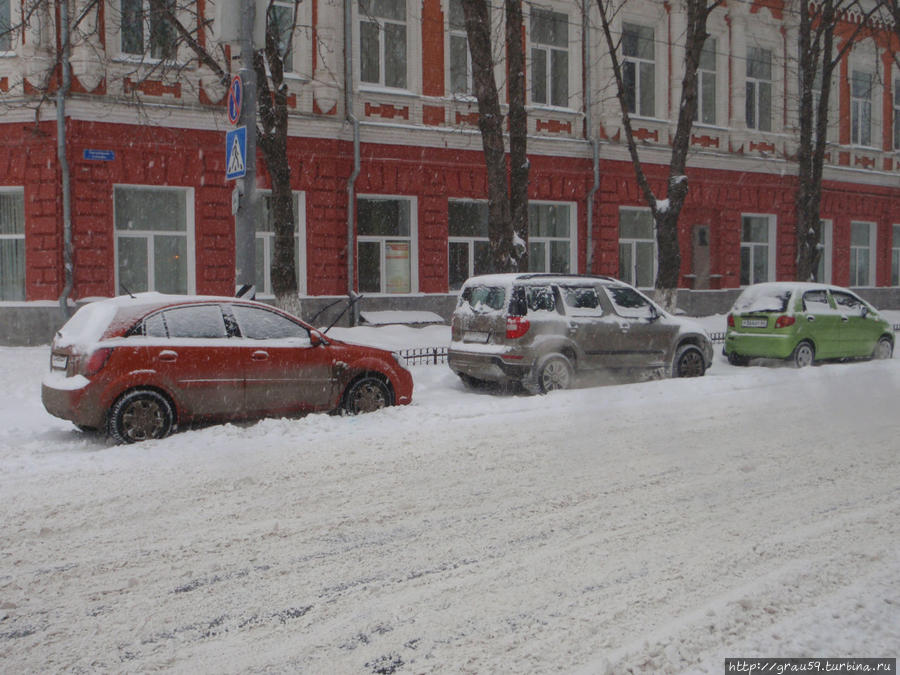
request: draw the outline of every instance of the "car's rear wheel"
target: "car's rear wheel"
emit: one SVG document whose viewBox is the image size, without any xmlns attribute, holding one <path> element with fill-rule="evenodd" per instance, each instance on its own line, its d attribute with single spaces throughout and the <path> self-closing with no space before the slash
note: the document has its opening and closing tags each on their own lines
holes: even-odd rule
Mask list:
<svg viewBox="0 0 900 675">
<path fill-rule="evenodd" d="M 569 360 L 561 354 L 555 354 L 546 358 L 540 365 L 537 378 L 539 391 L 546 394 L 550 391 L 570 388 L 574 375 L 574 370 Z"/>
<path fill-rule="evenodd" d="M 888 359 L 892 358 L 893 350 L 893 344 L 889 337 L 881 337 L 876 345 L 873 354 L 873 359 Z"/>
<path fill-rule="evenodd" d="M 813 345 L 807 341 L 801 341 L 795 348 L 791 358 L 792 363 L 799 368 L 807 367 L 813 364 L 815 357 L 815 351 Z"/>
<path fill-rule="evenodd" d="M 365 376 L 353 382 L 346 391 L 343 402 L 342 409 L 349 414 L 355 414 L 371 412 L 384 408 L 391 405 L 391 395 L 388 387 L 380 378 L 373 376 Z"/>
<path fill-rule="evenodd" d="M 706 367 L 705 361 L 702 353 L 699 348 L 694 345 L 689 344 L 680 346 L 677 350 L 673 362 L 673 377 L 698 377 L 704 375 Z"/>
<path fill-rule="evenodd" d="M 117 443 L 132 443 L 146 440 L 163 438 L 171 433 L 174 425 L 174 414 L 172 405 L 166 397 L 157 391 L 146 389 L 137 389 L 122 395 L 111 408 L 109 416 L 109 433 Z"/>
</svg>

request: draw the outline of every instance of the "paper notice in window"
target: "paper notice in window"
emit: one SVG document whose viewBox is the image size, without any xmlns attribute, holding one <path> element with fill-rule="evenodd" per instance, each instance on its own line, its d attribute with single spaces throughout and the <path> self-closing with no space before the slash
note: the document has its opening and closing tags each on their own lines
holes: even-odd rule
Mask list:
<svg viewBox="0 0 900 675">
<path fill-rule="evenodd" d="M 385 242 L 386 293 L 411 293 L 410 272 L 410 242 Z"/>
</svg>

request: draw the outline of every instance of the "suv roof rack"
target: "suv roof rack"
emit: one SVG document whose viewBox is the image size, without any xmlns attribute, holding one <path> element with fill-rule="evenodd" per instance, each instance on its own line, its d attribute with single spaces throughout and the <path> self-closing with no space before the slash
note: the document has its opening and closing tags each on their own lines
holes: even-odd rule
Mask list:
<svg viewBox="0 0 900 675">
<path fill-rule="evenodd" d="M 523 280 L 547 278 L 572 278 L 593 279 L 611 281 L 616 281 L 615 278 L 605 275 L 582 274 L 572 273 L 551 273 L 543 272 L 539 273 L 521 273 L 516 277 Z"/>
</svg>

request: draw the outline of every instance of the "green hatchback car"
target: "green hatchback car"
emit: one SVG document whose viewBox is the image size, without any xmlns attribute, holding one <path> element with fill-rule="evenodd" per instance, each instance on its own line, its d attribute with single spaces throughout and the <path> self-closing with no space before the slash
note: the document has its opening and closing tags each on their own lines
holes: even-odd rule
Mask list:
<svg viewBox="0 0 900 675">
<path fill-rule="evenodd" d="M 791 282 L 775 282 L 749 286 L 741 293 L 728 316 L 724 353 L 732 365 L 747 365 L 752 358 L 787 359 L 800 368 L 819 360 L 858 358 L 888 359 L 892 357 L 895 336 L 890 324 L 880 316 L 877 310 L 848 289 L 824 284 Z"/>
</svg>

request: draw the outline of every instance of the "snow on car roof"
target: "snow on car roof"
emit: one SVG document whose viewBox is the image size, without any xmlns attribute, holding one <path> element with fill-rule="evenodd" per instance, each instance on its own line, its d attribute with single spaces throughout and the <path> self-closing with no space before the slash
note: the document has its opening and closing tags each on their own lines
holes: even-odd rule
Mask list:
<svg viewBox="0 0 900 675">
<path fill-rule="evenodd" d="M 489 286 L 509 286 L 516 282 L 529 282 L 538 283 L 550 281 L 576 283 L 582 283 L 592 281 L 599 281 L 607 283 L 614 283 L 618 280 L 605 276 L 553 273 L 523 273 L 503 273 L 482 275 L 471 277 L 465 282 L 464 286 L 484 285 Z"/>
</svg>

